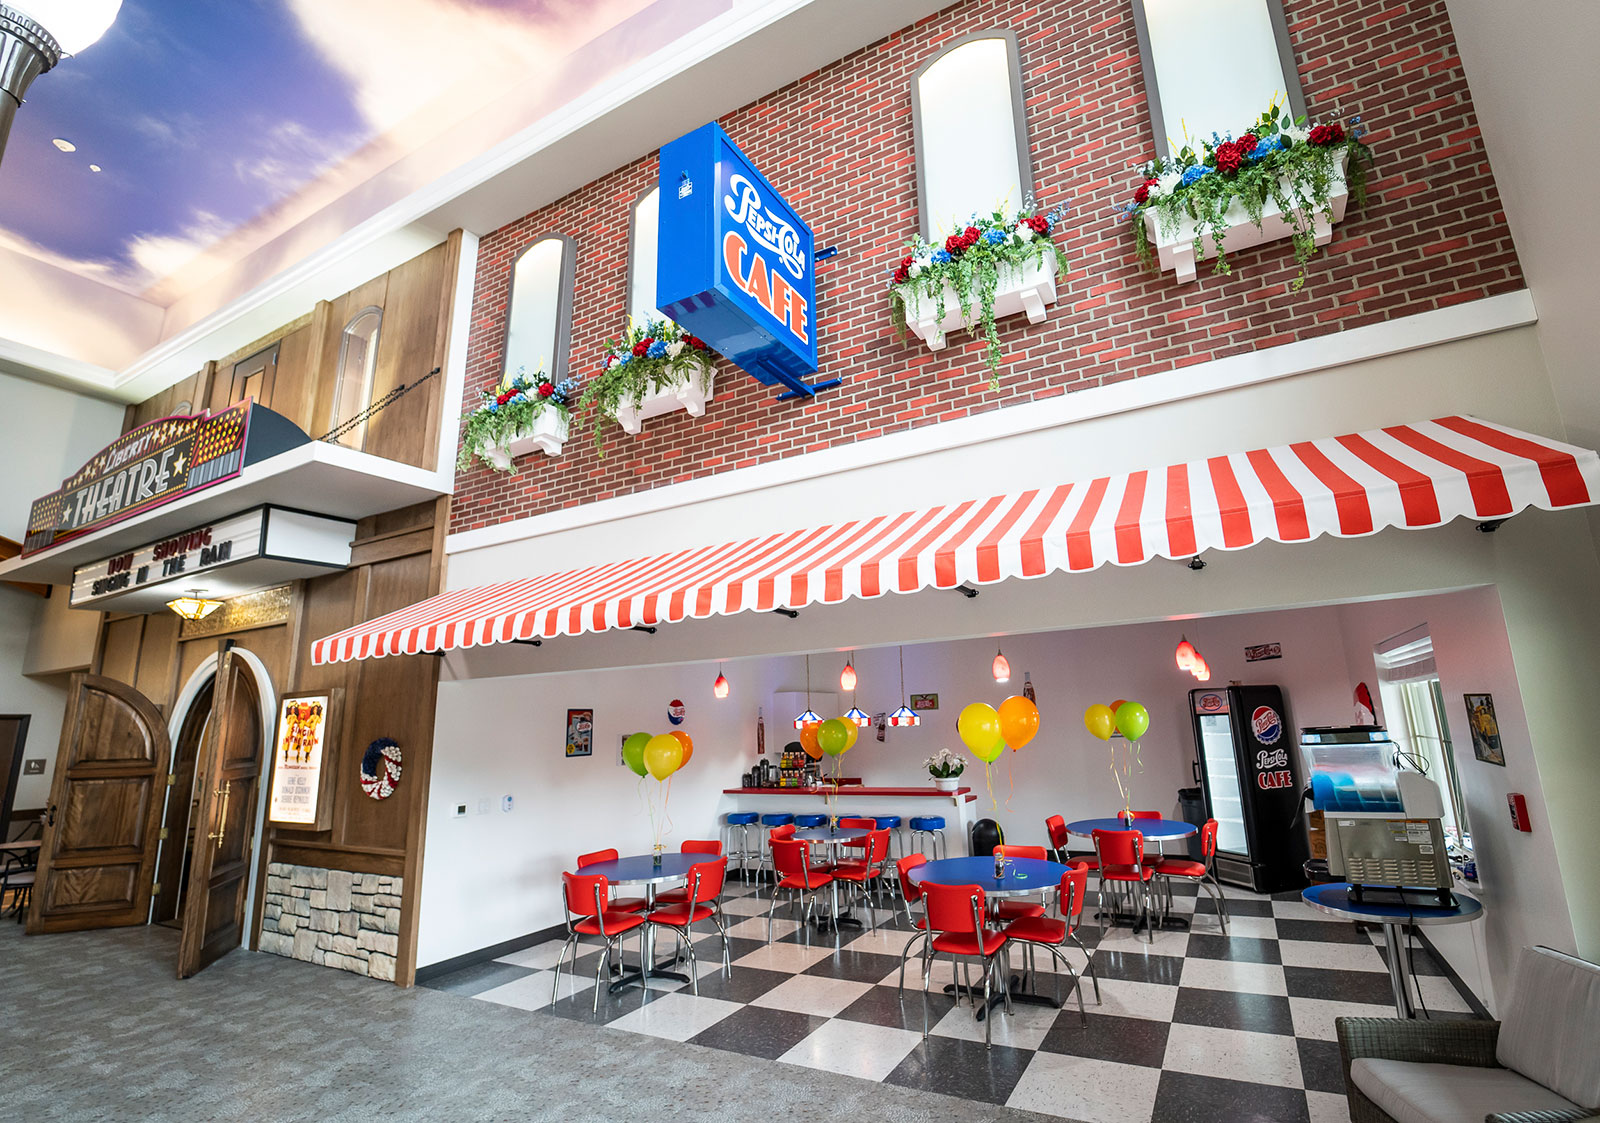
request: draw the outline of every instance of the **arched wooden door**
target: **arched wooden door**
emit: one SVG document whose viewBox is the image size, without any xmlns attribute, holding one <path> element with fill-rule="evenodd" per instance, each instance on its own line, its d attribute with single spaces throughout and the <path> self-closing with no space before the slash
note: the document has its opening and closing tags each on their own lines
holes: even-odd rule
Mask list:
<svg viewBox="0 0 1600 1123">
<path fill-rule="evenodd" d="M 177 977 L 188 978 L 241 944 L 260 789 L 263 742 L 260 700 L 253 675 L 241 657 L 231 649 L 221 654 L 214 685 L 212 718 L 201 751 L 198 775 L 199 807 L 186 891 Z"/>
<path fill-rule="evenodd" d="M 29 934 L 143 924 L 147 919 L 163 794 L 167 775 L 170 740 L 158 709 L 136 689 L 108 678 L 79 674 L 73 676 L 41 846 L 35 890 L 26 925 Z"/>
</svg>

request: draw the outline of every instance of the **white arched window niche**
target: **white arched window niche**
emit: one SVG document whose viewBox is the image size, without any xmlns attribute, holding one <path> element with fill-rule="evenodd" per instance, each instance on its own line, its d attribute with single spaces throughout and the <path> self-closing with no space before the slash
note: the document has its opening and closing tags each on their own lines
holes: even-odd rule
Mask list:
<svg viewBox="0 0 1600 1123">
<path fill-rule="evenodd" d="M 630 212 L 629 264 L 627 310 L 631 322 L 642 323 L 663 317 L 657 308 L 656 291 L 659 231 L 659 187 L 653 186 L 637 197 Z"/>
<path fill-rule="evenodd" d="M 951 231 L 965 225 L 970 215 L 1020 208 L 1032 188 L 1031 159 L 1024 107 L 1019 50 L 1015 33 L 1005 28 L 968 35 L 949 44 L 916 71 L 911 80 L 913 122 L 916 150 L 920 231 L 930 241 L 942 241 Z"/>
<path fill-rule="evenodd" d="M 368 306 L 360 311 L 347 323 L 342 332 L 334 393 L 334 406 L 331 428 L 338 429 L 370 406 L 383 313 L 377 306 Z M 335 442 L 356 449 L 363 449 L 367 422 L 363 420 L 336 436 Z"/>
<path fill-rule="evenodd" d="M 1307 113 L 1295 57 L 1281 0 L 1131 0 L 1152 128 L 1158 153 L 1175 156 L 1186 144 L 1199 152 L 1198 141 L 1213 134 L 1236 135 L 1254 123 L 1273 101 L 1296 118 Z M 1227 59 L 1227 66 L 1217 66 L 1217 59 Z"/>
<path fill-rule="evenodd" d="M 575 263 L 575 244 L 569 236 L 551 233 L 535 239 L 520 252 L 512 266 L 503 381 L 509 381 L 521 369 L 530 380 L 541 376 L 557 383 L 565 377 L 569 354 Z"/>
</svg>

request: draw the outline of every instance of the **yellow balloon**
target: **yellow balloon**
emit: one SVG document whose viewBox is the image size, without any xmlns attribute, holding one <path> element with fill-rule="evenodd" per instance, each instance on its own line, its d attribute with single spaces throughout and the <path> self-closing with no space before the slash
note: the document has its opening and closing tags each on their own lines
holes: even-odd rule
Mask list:
<svg viewBox="0 0 1600 1123">
<path fill-rule="evenodd" d="M 841 717 L 841 721 L 847 726 L 847 743 L 843 751 L 849 751 L 855 744 L 858 738 L 859 732 L 859 728 L 853 720 Z"/>
<path fill-rule="evenodd" d="M 998 715 L 994 708 L 984 703 L 971 703 L 963 709 L 958 718 L 958 734 L 965 745 L 976 755 L 987 762 L 997 759 L 1004 747 Z"/>
<path fill-rule="evenodd" d="M 1004 700 L 998 709 L 998 718 L 1004 742 L 1014 751 L 1023 747 L 1032 740 L 1038 731 L 1040 720 L 1038 711 L 1034 703 L 1022 696 L 1011 696 Z"/>
<path fill-rule="evenodd" d="M 1084 717 L 1085 726 L 1092 735 L 1104 741 L 1109 741 L 1116 726 L 1116 716 L 1109 706 L 1102 704 L 1091 705 L 1085 712 Z"/>
<path fill-rule="evenodd" d="M 663 781 L 682 766 L 684 753 L 683 746 L 678 739 L 669 734 L 653 736 L 646 745 L 644 751 L 644 760 L 647 770 L 659 781 Z"/>
</svg>

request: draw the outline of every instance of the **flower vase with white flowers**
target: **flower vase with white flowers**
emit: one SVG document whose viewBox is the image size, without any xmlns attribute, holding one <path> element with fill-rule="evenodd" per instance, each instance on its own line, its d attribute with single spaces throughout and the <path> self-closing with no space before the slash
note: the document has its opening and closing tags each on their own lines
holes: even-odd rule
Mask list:
<svg viewBox="0 0 1600 1123">
<path fill-rule="evenodd" d="M 514 474 L 514 457 L 539 449 L 552 456 L 559 455 L 568 434 L 571 408 L 579 383 L 571 377 L 555 383 L 539 374 L 530 379 L 521 367 L 511 379 L 481 393 L 481 403 L 467 418 L 459 448 L 458 467 L 465 471 L 474 457 L 494 470 Z"/>
<path fill-rule="evenodd" d="M 959 779 L 968 764 L 967 760 L 950 752 L 949 748 L 944 748 L 934 756 L 926 759 L 925 765 L 937 788 L 944 791 L 953 791 L 959 786 Z"/>
<path fill-rule="evenodd" d="M 670 320 L 633 321 L 623 338 L 607 340 L 600 372 L 591 378 L 576 406 L 581 411 L 595 411 L 633 433 L 639 432 L 640 419 L 681 407 L 697 417 L 704 412 L 704 402 L 710 398 L 715 357 L 708 345 Z M 604 453 L 604 430 L 595 424 L 596 446 Z M 658 404 L 668 397 L 674 399 L 661 408 Z"/>
<path fill-rule="evenodd" d="M 1045 306 L 1055 302 L 1055 281 L 1064 271 L 1064 254 L 1055 247 L 1051 237 L 1062 215 L 1062 207 L 1041 213 L 1030 200 L 1022 209 L 1011 213 L 1001 208 L 985 216 L 974 215 L 940 243 L 930 243 L 919 235 L 905 246 L 909 251 L 890 274 L 891 318 L 897 330 L 909 330 L 937 350 L 943 348 L 947 332 L 961 326 L 983 338 L 991 389 L 998 389 L 1001 349 L 996 322 L 999 317 L 1025 311 L 1031 323 L 1043 320 Z"/>
</svg>

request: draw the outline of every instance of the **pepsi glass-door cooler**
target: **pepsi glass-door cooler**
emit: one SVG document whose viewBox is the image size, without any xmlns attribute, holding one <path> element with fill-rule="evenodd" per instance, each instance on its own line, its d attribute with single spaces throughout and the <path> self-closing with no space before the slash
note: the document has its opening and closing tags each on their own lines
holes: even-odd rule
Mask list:
<svg viewBox="0 0 1600 1123">
<path fill-rule="evenodd" d="M 1216 872 L 1220 881 L 1267 894 L 1305 887 L 1304 864 L 1309 856 L 1308 836 L 1300 815 L 1304 779 L 1280 687 L 1271 685 L 1192 690 L 1189 695 L 1195 737 L 1197 779 L 1203 787 L 1208 815 L 1218 821 Z"/>
</svg>

